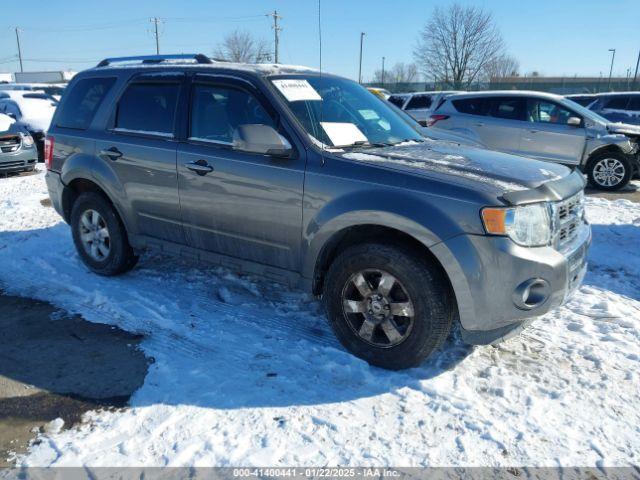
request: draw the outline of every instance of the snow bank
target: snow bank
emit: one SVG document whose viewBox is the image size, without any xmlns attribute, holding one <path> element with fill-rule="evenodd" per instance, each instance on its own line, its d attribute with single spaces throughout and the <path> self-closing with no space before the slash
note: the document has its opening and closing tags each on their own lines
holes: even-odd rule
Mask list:
<svg viewBox="0 0 640 480">
<path fill-rule="evenodd" d="M 136 270 L 119 278 L 105 278 L 89 273 L 76 256 L 68 229 L 51 209 L 39 204 L 46 191 L 41 175 L 0 180 L 0 285 L 12 293 L 43 299 L 95 321 L 146 334 L 142 347 L 155 361 L 142 388 L 132 397 L 132 407 L 120 412 L 92 412 L 81 427 L 43 434 L 20 463 L 24 465 L 86 466 L 161 465 L 371 465 L 436 466 L 467 465 L 608 466 L 637 464 L 640 457 L 640 272 L 638 256 L 640 241 L 640 205 L 625 201 L 588 200 L 587 211 L 595 231 L 586 283 L 566 306 L 537 320 L 524 334 L 497 347 L 466 347 L 454 333 L 440 353 L 419 368 L 397 373 L 374 369 L 341 349 L 328 328 L 319 303 L 307 295 L 264 281 L 235 275 L 228 271 L 158 256 L 144 256 Z"/>
</svg>

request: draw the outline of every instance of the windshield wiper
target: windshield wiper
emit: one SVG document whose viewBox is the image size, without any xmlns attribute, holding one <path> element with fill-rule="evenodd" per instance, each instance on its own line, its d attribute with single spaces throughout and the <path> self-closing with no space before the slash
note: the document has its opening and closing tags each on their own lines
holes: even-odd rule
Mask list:
<svg viewBox="0 0 640 480">
<path fill-rule="evenodd" d="M 362 141 L 357 141 L 353 143 L 348 145 L 335 146 L 335 148 L 347 149 L 348 148 L 377 148 L 391 146 L 391 143 L 376 142 Z"/>
</svg>

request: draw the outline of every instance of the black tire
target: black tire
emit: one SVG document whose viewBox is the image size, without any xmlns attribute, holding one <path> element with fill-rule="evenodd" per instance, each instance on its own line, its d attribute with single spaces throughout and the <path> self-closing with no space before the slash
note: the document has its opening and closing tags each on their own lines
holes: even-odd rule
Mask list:
<svg viewBox="0 0 640 480">
<path fill-rule="evenodd" d="M 124 273 L 132 269 L 137 263 L 138 259 L 129 243 L 125 228 L 115 209 L 105 197 L 95 192 L 87 192 L 81 194 L 74 203 L 71 211 L 70 222 L 75 247 L 81 259 L 93 272 L 106 276 L 111 276 Z M 98 212 L 109 234 L 109 253 L 101 260 L 94 259 L 86 250 L 81 239 L 81 223 L 83 214 L 91 210 Z"/>
<path fill-rule="evenodd" d="M 594 155 L 587 164 L 586 171 L 589 181 L 592 187 L 600 190 L 609 191 L 615 191 L 620 189 L 627 185 L 631 179 L 633 168 L 627 156 L 620 152 L 605 152 Z M 615 170 L 623 177 L 616 183 L 609 185 L 605 179 L 601 181 L 596 169 L 605 166 L 604 163 L 608 161 L 613 162 L 619 162 L 620 167 Z"/>
<path fill-rule="evenodd" d="M 330 266 L 325 279 L 323 297 L 331 326 L 337 337 L 344 347 L 355 355 L 378 367 L 395 370 L 417 366 L 432 353 L 440 347 L 450 332 L 454 310 L 454 304 L 448 283 L 441 270 L 420 255 L 413 254 L 409 249 L 383 244 L 370 243 L 357 245 L 348 248 L 339 255 Z M 375 271 L 379 269 L 391 275 L 400 283 L 400 287 L 412 303 L 414 315 L 411 327 L 399 344 L 386 347 L 374 345 L 363 339 L 354 329 L 352 315 L 361 315 L 365 319 L 365 313 L 345 313 L 343 306 L 343 294 L 352 281 L 353 275 L 364 270 Z"/>
</svg>

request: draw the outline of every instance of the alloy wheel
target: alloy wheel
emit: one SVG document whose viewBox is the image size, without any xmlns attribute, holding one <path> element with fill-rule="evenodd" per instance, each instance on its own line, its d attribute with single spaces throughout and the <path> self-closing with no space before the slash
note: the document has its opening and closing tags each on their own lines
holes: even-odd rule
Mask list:
<svg viewBox="0 0 640 480">
<path fill-rule="evenodd" d="M 104 261 L 108 256 L 110 252 L 111 244 L 109 231 L 105 220 L 96 210 L 90 209 L 81 214 L 79 225 L 81 242 L 86 253 L 93 259 L 97 261 Z"/>
<path fill-rule="evenodd" d="M 614 187 L 624 180 L 626 172 L 625 167 L 621 161 L 615 158 L 604 158 L 596 163 L 593 168 L 593 180 L 599 185 L 605 187 Z"/>
<path fill-rule="evenodd" d="M 414 324 L 415 314 L 413 304 L 405 288 L 398 279 L 386 271 L 375 269 L 366 269 L 358 272 L 351 276 L 344 286 L 342 293 L 342 306 L 344 315 L 350 328 L 364 341 L 377 347 L 387 348 L 395 346 L 403 342 L 410 334 Z"/>
</svg>

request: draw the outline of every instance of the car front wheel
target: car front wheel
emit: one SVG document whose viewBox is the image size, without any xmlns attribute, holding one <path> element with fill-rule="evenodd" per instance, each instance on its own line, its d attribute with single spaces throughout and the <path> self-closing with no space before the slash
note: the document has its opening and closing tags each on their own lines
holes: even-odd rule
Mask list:
<svg viewBox="0 0 640 480">
<path fill-rule="evenodd" d="M 590 182 L 593 187 L 603 190 L 613 191 L 622 188 L 628 184 L 631 178 L 632 172 L 631 164 L 628 159 L 624 154 L 617 152 L 607 152 L 597 155 L 589 161 L 587 173 Z"/>
<path fill-rule="evenodd" d="M 385 244 L 363 244 L 350 247 L 339 255 L 330 267 L 325 280 L 324 299 L 331 325 L 340 342 L 352 353 L 373 365 L 394 370 L 417 366 L 443 343 L 450 331 L 453 315 L 453 300 L 444 275 L 433 263 L 407 249 Z"/>
</svg>

